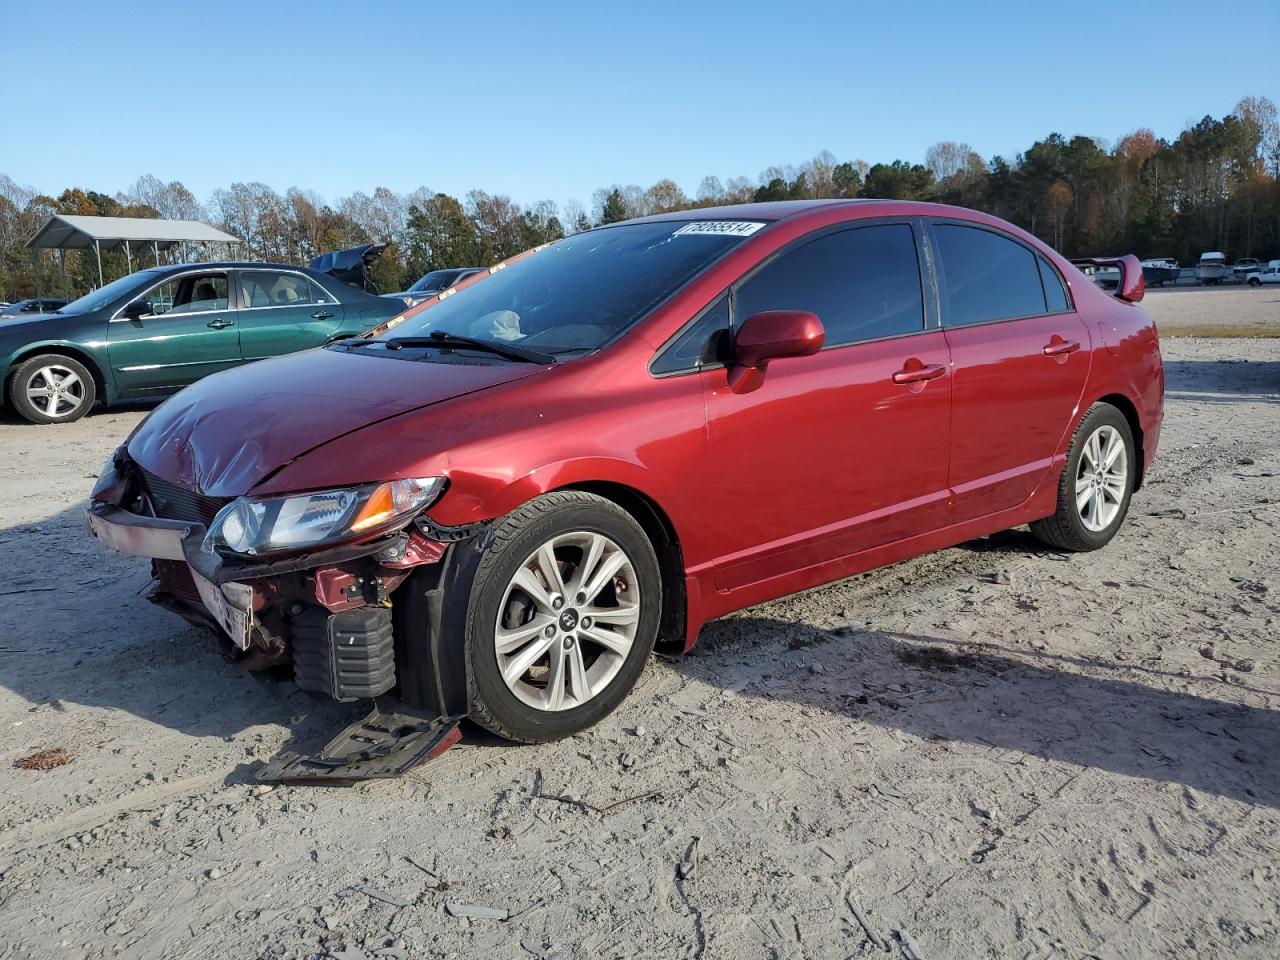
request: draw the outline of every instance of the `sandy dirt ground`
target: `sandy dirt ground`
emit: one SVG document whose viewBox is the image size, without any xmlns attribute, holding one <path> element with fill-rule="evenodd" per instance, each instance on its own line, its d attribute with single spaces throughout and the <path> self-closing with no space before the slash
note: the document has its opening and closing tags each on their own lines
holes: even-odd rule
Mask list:
<svg viewBox="0 0 1280 960">
<path fill-rule="evenodd" d="M 1275 957 L 1280 955 L 1280 577 L 1280 340 L 1176 339 L 1165 344 L 1169 404 L 1159 460 L 1119 536 L 1104 552 L 1066 556 L 1042 550 L 1025 531 L 1011 531 L 744 612 L 706 627 L 696 653 L 678 662 L 654 661 L 620 711 L 590 732 L 553 745 L 512 748 L 470 730 L 464 744 L 398 781 L 328 789 L 256 786 L 255 767 L 288 741 L 318 747 L 350 711 L 227 665 L 202 633 L 145 602 L 146 562 L 112 556 L 83 535 L 79 508 L 101 463 L 143 412 L 105 413 L 56 429 L 0 424 L 0 958 L 92 957 L 811 958 Z M 14 769 L 32 751 L 61 748 L 72 762 L 43 772 Z M 478 905 L 508 919 L 469 916 Z"/>
<path fill-rule="evenodd" d="M 1141 305 L 1155 319 L 1162 334 L 1183 335 L 1188 331 L 1210 335 L 1225 328 L 1238 333 L 1254 327 L 1250 334 L 1280 335 L 1280 285 L 1269 285 L 1256 288 L 1240 285 L 1216 287 L 1172 287 L 1149 289 Z"/>
</svg>

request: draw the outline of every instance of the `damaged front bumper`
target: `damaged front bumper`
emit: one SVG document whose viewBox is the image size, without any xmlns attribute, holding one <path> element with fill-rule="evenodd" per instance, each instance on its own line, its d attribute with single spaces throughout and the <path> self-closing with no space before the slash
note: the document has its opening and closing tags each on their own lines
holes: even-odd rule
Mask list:
<svg viewBox="0 0 1280 960">
<path fill-rule="evenodd" d="M 342 732 L 316 757 L 293 754 L 278 757 L 261 771 L 261 778 L 294 782 L 348 783 L 371 777 L 394 776 L 420 761 L 434 757 L 458 740 L 457 726 L 466 708 L 465 668 L 458 644 L 441 642 L 447 558 L 481 529 L 435 527 L 424 515 L 403 529 L 364 542 L 343 544 L 304 554 L 268 559 L 232 557 L 205 549 L 206 522 L 154 516 L 143 473 L 128 462 L 117 462 L 118 484 L 96 492 L 85 513 L 89 534 L 117 551 L 151 559 L 156 582 L 148 599 L 229 640 L 229 656 L 253 670 L 291 664 L 298 687 L 343 701 L 376 698 L 373 714 Z M 409 585 L 405 582 L 419 569 L 423 575 Z"/>
<path fill-rule="evenodd" d="M 248 584 L 234 581 L 214 582 L 220 567 L 217 558 L 202 552 L 204 526 L 183 521 L 141 516 L 103 502 L 94 502 L 86 512 L 89 533 L 119 552 L 161 560 L 186 563 L 204 609 L 240 652 L 248 652 L 252 641 L 254 621 L 254 590 Z"/>
<path fill-rule="evenodd" d="M 119 552 L 151 558 L 157 581 L 150 599 L 202 626 L 215 626 L 249 667 L 261 669 L 293 662 L 298 686 L 342 700 L 379 696 L 396 685 L 390 595 L 418 565 L 439 562 L 448 544 L 431 541 L 415 529 L 363 543 L 337 546 L 313 553 L 265 561 L 243 561 L 203 549 L 206 526 L 199 522 L 145 516 L 106 502 L 94 500 L 85 512 L 89 533 Z"/>
</svg>

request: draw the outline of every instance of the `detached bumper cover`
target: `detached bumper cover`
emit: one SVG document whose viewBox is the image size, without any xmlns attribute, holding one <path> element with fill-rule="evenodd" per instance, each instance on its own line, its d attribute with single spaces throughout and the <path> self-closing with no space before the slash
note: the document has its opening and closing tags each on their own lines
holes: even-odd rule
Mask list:
<svg viewBox="0 0 1280 960">
<path fill-rule="evenodd" d="M 102 542 L 123 553 L 156 559 L 185 562 L 188 566 L 206 612 L 220 625 L 238 649 L 248 650 L 254 621 L 253 606 L 253 588 L 247 584 L 231 581 L 218 582 L 215 578 L 220 568 L 219 558 L 203 553 L 201 548 L 205 527 L 200 523 L 143 516 L 102 502 L 95 502 L 85 511 L 89 533 Z"/>
<path fill-rule="evenodd" d="M 186 561 L 184 542 L 195 532 L 203 536 L 204 526 L 185 521 L 169 520 L 141 516 L 106 504 L 96 503 L 85 511 L 90 534 L 112 548 L 123 553 L 159 559 Z"/>
</svg>

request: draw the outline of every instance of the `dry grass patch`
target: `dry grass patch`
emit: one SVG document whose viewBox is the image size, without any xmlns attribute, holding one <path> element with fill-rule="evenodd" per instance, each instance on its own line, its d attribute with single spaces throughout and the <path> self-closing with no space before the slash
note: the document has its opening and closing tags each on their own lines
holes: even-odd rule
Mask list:
<svg viewBox="0 0 1280 960">
<path fill-rule="evenodd" d="M 1162 339 L 1179 337 L 1214 338 L 1271 338 L 1280 337 L 1280 325 L 1240 324 L 1191 324 L 1189 325 L 1172 325 L 1161 327 L 1159 332 Z"/>
</svg>

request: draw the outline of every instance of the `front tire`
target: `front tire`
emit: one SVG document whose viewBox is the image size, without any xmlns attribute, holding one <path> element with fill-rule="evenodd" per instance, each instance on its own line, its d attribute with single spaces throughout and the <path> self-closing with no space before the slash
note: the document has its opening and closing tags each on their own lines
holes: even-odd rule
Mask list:
<svg viewBox="0 0 1280 960">
<path fill-rule="evenodd" d="M 1088 410 L 1077 426 L 1068 449 L 1068 455 L 1059 484 L 1057 510 L 1052 516 L 1030 524 L 1032 534 L 1053 548 L 1078 552 L 1096 550 L 1110 542 L 1124 520 L 1132 494 L 1137 468 L 1135 444 L 1128 421 L 1117 408 L 1105 403 L 1096 403 Z"/>
<path fill-rule="evenodd" d="M 96 384 L 90 371 L 79 361 L 60 354 L 46 354 L 33 357 L 21 363 L 10 380 L 9 398 L 14 409 L 29 422 L 39 424 L 66 423 L 81 419 L 96 403 Z"/>
<path fill-rule="evenodd" d="M 653 649 L 661 613 L 661 578 L 653 546 L 635 519 L 610 500 L 580 491 L 562 491 L 537 497 L 497 523 L 474 572 L 468 605 L 466 645 L 470 678 L 470 716 L 475 722 L 510 740 L 529 743 L 559 739 L 589 728 L 615 709 L 637 681 Z"/>
</svg>

